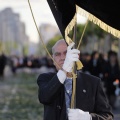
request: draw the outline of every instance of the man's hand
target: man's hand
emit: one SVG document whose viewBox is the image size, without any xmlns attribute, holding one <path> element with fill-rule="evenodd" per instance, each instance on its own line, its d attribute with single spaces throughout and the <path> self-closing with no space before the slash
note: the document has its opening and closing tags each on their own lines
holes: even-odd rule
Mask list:
<svg viewBox="0 0 120 120">
<path fill-rule="evenodd" d="M 72 72 L 72 69 L 74 62 L 79 60 L 79 57 L 80 51 L 76 49 L 72 49 L 72 48 L 74 45 L 74 43 L 72 43 L 67 47 L 67 51 L 65 60 L 62 68 L 66 71 L 68 72 Z"/>
<path fill-rule="evenodd" d="M 68 120 L 92 120 L 91 118 L 91 114 L 90 116 L 89 112 L 85 112 L 79 109 L 68 109 Z"/>
</svg>

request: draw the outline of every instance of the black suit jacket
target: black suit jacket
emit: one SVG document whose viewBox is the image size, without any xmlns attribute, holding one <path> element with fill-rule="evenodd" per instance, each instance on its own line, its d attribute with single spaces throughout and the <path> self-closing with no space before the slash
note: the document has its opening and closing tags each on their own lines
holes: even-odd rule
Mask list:
<svg viewBox="0 0 120 120">
<path fill-rule="evenodd" d="M 80 72 L 78 72 L 76 88 L 76 108 L 78 108 L 84 111 L 88 111 L 92 116 L 92 120 L 103 120 L 104 117 L 105 119 L 106 120 L 113 120 L 113 115 L 111 112 L 111 108 L 108 103 L 108 101 L 105 95 L 101 85 L 100 79 L 94 76 L 85 74 Z M 38 76 L 37 83 L 39 87 L 39 90 L 38 95 L 40 103 L 44 104 L 44 120 L 67 120 L 66 110 L 65 99 L 64 84 L 61 84 L 56 74 L 57 73 L 45 73 Z M 86 91 L 86 92 L 83 91 L 87 90 Z"/>
</svg>

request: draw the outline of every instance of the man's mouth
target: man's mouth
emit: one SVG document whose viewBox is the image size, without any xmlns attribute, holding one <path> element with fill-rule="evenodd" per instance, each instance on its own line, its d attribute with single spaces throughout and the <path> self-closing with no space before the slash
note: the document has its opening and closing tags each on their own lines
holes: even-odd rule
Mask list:
<svg viewBox="0 0 120 120">
<path fill-rule="evenodd" d="M 60 63 L 60 65 L 63 65 L 65 63 Z"/>
</svg>

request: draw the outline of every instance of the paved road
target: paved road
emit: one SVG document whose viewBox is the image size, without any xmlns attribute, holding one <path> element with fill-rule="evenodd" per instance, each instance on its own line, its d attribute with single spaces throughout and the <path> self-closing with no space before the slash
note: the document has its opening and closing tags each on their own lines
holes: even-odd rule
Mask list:
<svg viewBox="0 0 120 120">
<path fill-rule="evenodd" d="M 120 95 L 119 98 L 118 96 L 115 104 L 116 108 L 117 109 L 113 109 L 113 111 L 115 119 L 113 120 L 120 120 Z"/>
<path fill-rule="evenodd" d="M 113 120 L 120 120 L 120 106 L 118 109 L 114 110 L 113 111 L 115 119 Z"/>
</svg>

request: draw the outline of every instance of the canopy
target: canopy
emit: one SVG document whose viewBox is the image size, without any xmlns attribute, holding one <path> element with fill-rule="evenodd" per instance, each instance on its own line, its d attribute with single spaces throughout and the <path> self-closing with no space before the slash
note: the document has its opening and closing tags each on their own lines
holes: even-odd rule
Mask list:
<svg viewBox="0 0 120 120">
<path fill-rule="evenodd" d="M 47 0 L 48 3 L 50 7 L 56 21 L 61 32 L 63 36 L 67 42 L 67 44 L 70 40 L 69 36 L 68 35 L 70 31 L 71 31 L 75 24 L 77 20 L 76 18 L 76 14 L 78 13 L 83 16 L 87 17 L 88 19 L 96 24 L 106 31 L 110 33 L 119 38 L 120 38 L 120 23 L 119 2 L 118 0 L 114 1 L 106 0 L 70 0 Z"/>
</svg>

